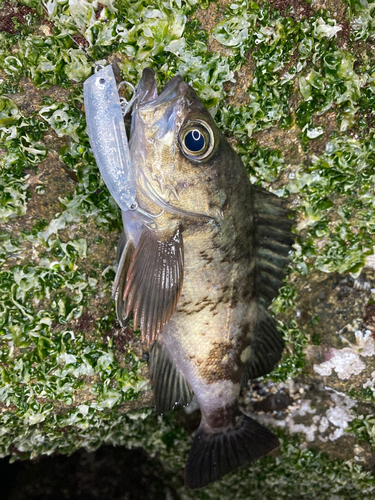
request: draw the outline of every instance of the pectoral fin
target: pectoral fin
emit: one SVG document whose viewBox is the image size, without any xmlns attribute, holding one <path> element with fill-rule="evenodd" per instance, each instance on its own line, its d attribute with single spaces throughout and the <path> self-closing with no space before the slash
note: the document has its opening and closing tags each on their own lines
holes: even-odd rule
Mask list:
<svg viewBox="0 0 375 500">
<path fill-rule="evenodd" d="M 118 267 L 113 287 L 113 294 L 115 297 L 117 318 L 123 328 L 126 326 L 130 318 L 126 313 L 126 303 L 124 299 L 123 291 L 125 287 L 127 273 L 133 258 L 134 250 L 134 246 L 132 240 L 127 240 L 124 245 L 124 238 L 122 234 L 118 246 L 117 256 L 118 260 Z"/>
<path fill-rule="evenodd" d="M 182 235 L 179 228 L 169 235 L 144 227 L 138 243 L 136 247 L 130 242 L 126 245 L 121 258 L 116 278 L 117 288 L 116 294 L 117 314 L 119 320 L 123 325 L 133 313 L 134 323 L 134 328 L 140 325 L 142 340 L 150 344 L 155 340 L 172 314 L 178 300 L 181 291 L 183 279 L 183 246 Z"/>
</svg>

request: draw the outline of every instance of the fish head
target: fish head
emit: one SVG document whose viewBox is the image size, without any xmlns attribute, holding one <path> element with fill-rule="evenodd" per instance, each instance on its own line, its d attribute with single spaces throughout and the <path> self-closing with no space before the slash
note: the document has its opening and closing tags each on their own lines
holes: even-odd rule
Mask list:
<svg viewBox="0 0 375 500">
<path fill-rule="evenodd" d="M 218 219 L 222 218 L 222 212 L 227 196 L 227 180 L 223 174 L 225 160 L 230 153 L 235 154 L 225 140 L 211 116 L 192 88 L 178 74 L 167 83 L 162 92 L 158 95 L 154 71 L 148 68 L 144 71 L 138 87 L 136 101 L 133 109 L 130 139 L 130 150 L 136 181 L 137 190 L 158 206 L 173 213 L 187 216 L 198 215 Z"/>
</svg>

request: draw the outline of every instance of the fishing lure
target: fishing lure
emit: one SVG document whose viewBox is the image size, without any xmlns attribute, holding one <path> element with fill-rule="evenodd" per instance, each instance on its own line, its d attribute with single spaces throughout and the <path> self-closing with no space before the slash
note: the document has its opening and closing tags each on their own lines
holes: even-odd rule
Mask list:
<svg viewBox="0 0 375 500">
<path fill-rule="evenodd" d="M 121 103 L 112 66 L 108 65 L 99 69 L 84 82 L 84 101 L 88 134 L 96 162 L 104 181 L 110 192 L 122 211 L 137 210 L 135 183 L 123 117 L 130 108 L 135 97 L 128 103 L 125 100 Z"/>
<path fill-rule="evenodd" d="M 164 213 L 164 207 L 159 214 L 152 214 L 139 207 L 136 198 L 136 182 L 131 160 L 129 146 L 123 118 L 130 110 L 136 98 L 135 88 L 128 82 L 123 82 L 117 87 L 112 65 L 104 67 L 95 64 L 95 73 L 84 82 L 84 100 L 87 128 L 91 146 L 98 167 L 105 183 L 112 196 L 122 211 L 124 227 L 134 227 L 138 228 L 144 225 L 154 231 L 157 227 L 156 219 Z M 125 278 L 122 272 L 124 252 L 119 263 L 113 286 L 113 296 L 117 297 L 119 285 Z M 118 90 L 125 83 L 133 89 L 133 96 L 129 102 L 119 96 Z M 119 321 L 122 326 L 126 326 L 127 321 L 122 321 L 120 311 L 121 306 L 116 299 L 116 310 Z M 123 249 L 124 238 L 119 241 L 119 255 Z M 131 241 L 128 233 L 126 240 Z"/>
<path fill-rule="evenodd" d="M 128 141 L 123 118 L 131 109 L 136 98 L 134 86 L 125 80 L 117 87 L 112 65 L 104 67 L 96 65 L 95 73 L 84 82 L 84 100 L 87 128 L 91 146 L 98 167 L 105 183 L 112 196 L 122 211 L 123 218 L 129 219 L 129 211 L 133 212 L 132 219 L 138 220 L 152 230 L 157 228 L 156 219 L 164 213 L 164 207 L 160 206 L 162 210 L 159 214 L 152 214 L 140 208 L 136 200 L 136 188 L 135 175 L 132 165 Z M 133 92 L 133 96 L 128 103 L 125 98 L 120 98 L 118 91 L 123 84 L 130 86 Z"/>
</svg>

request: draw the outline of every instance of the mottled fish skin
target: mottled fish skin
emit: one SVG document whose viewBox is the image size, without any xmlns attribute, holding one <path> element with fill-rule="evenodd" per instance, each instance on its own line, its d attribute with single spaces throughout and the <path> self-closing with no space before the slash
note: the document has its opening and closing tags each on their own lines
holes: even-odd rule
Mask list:
<svg viewBox="0 0 375 500">
<path fill-rule="evenodd" d="M 250 184 L 245 169 L 226 141 L 222 139 L 217 154 L 218 161 L 214 173 L 207 174 L 211 179 L 206 181 L 215 194 L 222 193 L 220 209 L 223 217 L 201 223 L 188 220 L 183 222 L 184 251 L 185 255 L 184 270 L 184 285 L 175 311 L 163 330 L 161 339 L 175 363 L 187 379 L 197 398 L 202 412 L 202 424 L 213 427 L 229 425 L 231 423 L 223 421 L 223 408 L 237 406 L 243 362 L 247 356 L 246 347 L 250 345 L 254 320 L 253 276 L 254 262 L 252 254 L 253 222 L 253 207 Z"/>
<path fill-rule="evenodd" d="M 202 414 L 201 425 L 189 457 L 186 472 L 186 484 L 192 488 L 199 488 L 219 478 L 226 473 L 257 458 L 278 446 L 278 440 L 275 436 L 239 411 L 238 402 L 244 367 L 252 352 L 252 343 L 259 320 L 260 307 L 256 288 L 257 242 L 255 207 L 256 189 L 251 185 L 245 168 L 193 90 L 179 76 L 172 79 L 158 97 L 153 71 L 146 69 L 138 89 L 138 101 L 133 111 L 130 148 L 139 206 L 147 213 L 161 216 L 152 220 L 138 213 L 124 215 L 124 227 L 128 242 L 132 242 L 133 262 L 139 257 L 138 246 L 146 237 L 163 243 L 178 239 L 178 248 L 183 248 L 183 276 L 173 290 L 173 301 L 164 294 L 157 308 L 158 294 L 152 296 L 157 278 L 151 278 L 149 292 L 143 286 L 148 280 L 147 262 L 140 278 L 134 277 L 136 264 L 121 268 L 117 275 L 127 272 L 128 292 L 119 287 L 120 298 L 125 296 L 119 307 L 122 320 L 135 310 L 136 322 L 141 325 L 142 337 L 151 344 L 151 352 L 161 349 L 172 364 L 167 372 L 152 367 L 155 391 L 167 391 L 164 382 L 173 371 L 175 379 L 181 378 L 181 388 L 171 390 L 186 394 L 179 400 L 185 404 L 191 396 L 189 387 L 197 398 Z M 180 133 L 189 121 L 200 120 L 211 128 L 214 145 L 212 154 L 203 162 L 188 158 L 182 151 Z M 159 281 L 170 283 L 178 279 L 178 273 L 169 271 L 167 258 Z M 203 473 L 195 471 L 202 455 L 202 465 L 215 453 L 220 455 Z M 248 449 L 244 451 L 235 443 L 238 433 Z M 167 304 L 171 313 L 160 320 L 160 311 Z M 276 355 L 279 360 L 283 344 L 281 339 Z M 221 455 L 217 450 L 227 446 L 231 449 Z M 138 298 L 136 287 L 134 283 L 143 291 Z M 163 403 L 159 411 L 170 409 Z M 150 293 L 150 298 L 142 299 L 146 293 Z M 157 386 L 157 378 L 164 377 Z M 222 439 L 217 445 L 215 437 Z"/>
</svg>

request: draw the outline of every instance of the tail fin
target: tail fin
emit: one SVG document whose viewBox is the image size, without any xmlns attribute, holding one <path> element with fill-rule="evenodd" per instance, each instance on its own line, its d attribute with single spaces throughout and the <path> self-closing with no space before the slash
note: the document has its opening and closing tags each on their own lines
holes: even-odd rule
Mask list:
<svg viewBox="0 0 375 500">
<path fill-rule="evenodd" d="M 237 422 L 236 427 L 230 428 L 224 432 L 214 433 L 209 433 L 204 430 L 201 425 L 196 434 L 189 454 L 185 469 L 185 485 L 191 489 L 201 488 L 221 478 L 228 473 L 260 458 L 279 446 L 279 440 L 274 434 L 251 418 L 242 413 Z"/>
</svg>

